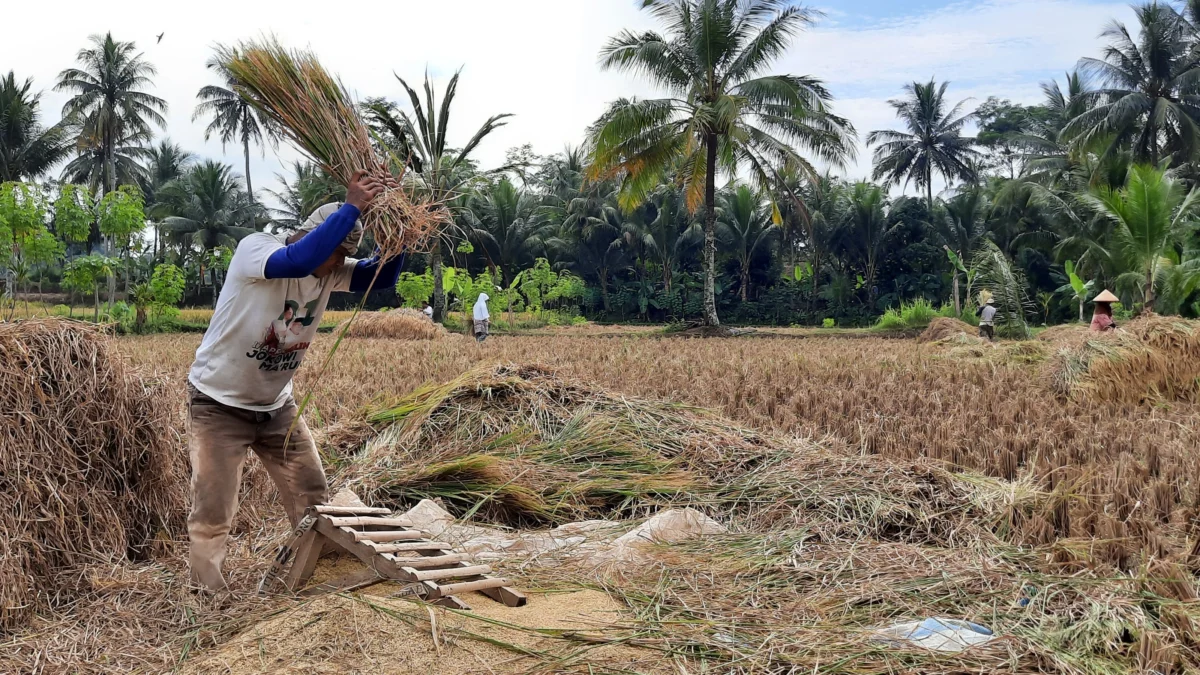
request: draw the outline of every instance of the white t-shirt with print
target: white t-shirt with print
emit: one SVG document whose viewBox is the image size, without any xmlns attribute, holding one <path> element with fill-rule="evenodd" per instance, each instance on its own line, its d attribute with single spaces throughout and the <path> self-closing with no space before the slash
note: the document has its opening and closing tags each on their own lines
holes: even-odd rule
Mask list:
<svg viewBox="0 0 1200 675">
<path fill-rule="evenodd" d="M 255 233 L 242 240 L 235 251 L 213 316 L 189 373 L 189 381 L 202 393 L 221 403 L 238 408 L 257 411 L 275 410 L 286 403 L 292 392 L 292 379 L 316 333 L 331 292 L 348 291 L 357 259 L 347 259 L 344 266 L 323 279 L 310 276 L 300 279 L 266 279 L 264 275 L 267 258 L 285 245 L 282 239 L 266 233 Z"/>
</svg>

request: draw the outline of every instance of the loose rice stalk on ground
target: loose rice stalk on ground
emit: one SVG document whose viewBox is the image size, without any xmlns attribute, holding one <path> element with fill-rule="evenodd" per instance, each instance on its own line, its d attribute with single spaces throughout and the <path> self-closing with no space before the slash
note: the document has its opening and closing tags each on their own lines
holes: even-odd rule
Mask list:
<svg viewBox="0 0 1200 675">
<path fill-rule="evenodd" d="M 288 139 L 343 184 L 348 184 L 356 171 L 363 170 L 383 181 L 391 178 L 386 167 L 388 163 L 375 152 L 368 130 L 358 114 L 356 105 L 342 83 L 326 71 L 312 52 L 285 49 L 273 37 L 256 41 L 247 41 L 233 48 L 219 47 L 216 57 L 237 81 L 235 88 L 241 96 L 277 123 Z M 385 191 L 362 216 L 364 227 L 371 233 L 385 260 L 407 251 L 423 250 L 450 220 L 444 204 L 420 200 L 410 188 L 402 187 Z"/>
</svg>

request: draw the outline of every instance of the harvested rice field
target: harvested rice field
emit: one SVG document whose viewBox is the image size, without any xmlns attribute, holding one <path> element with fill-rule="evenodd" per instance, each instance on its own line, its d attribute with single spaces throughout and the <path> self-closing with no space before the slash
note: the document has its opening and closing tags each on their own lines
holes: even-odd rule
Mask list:
<svg viewBox="0 0 1200 675">
<path fill-rule="evenodd" d="M 987 343 L 951 325 L 921 338 L 892 339 L 831 331 L 700 340 L 580 326 L 518 336 L 494 335 L 486 343 L 401 328 L 399 338 L 347 336 L 320 372 L 337 335 L 323 334 L 296 380 L 333 484 L 398 512 L 426 503 L 445 510 L 444 537 L 472 552 L 530 595 L 529 606 L 514 609 L 472 596 L 473 614 L 404 600 L 394 585 L 299 600 L 253 593 L 287 527 L 266 475 L 252 460 L 227 564 L 232 593 L 211 598 L 193 595 L 186 584 L 186 536 L 180 525 L 186 458 L 183 442 L 184 376 L 201 336 L 108 337 L 55 322 L 0 334 L 0 350 L 21 348 L 38 357 L 4 376 L 8 410 L 40 410 L 49 403 L 8 383 L 43 381 L 51 360 L 75 364 L 63 372 L 93 399 L 121 401 L 119 417 L 96 428 L 75 466 L 31 465 L 20 452 L 0 452 L 0 483 L 13 506 L 0 524 L 7 550 L 22 551 L 1 569 L 10 581 L 0 633 L 0 672 L 478 672 L 1183 673 L 1200 669 L 1200 617 L 1195 574 L 1200 571 L 1200 465 L 1195 458 L 1197 418 L 1196 324 L 1154 317 L 1102 339 L 1078 329 L 1057 329 L 1031 341 Z M 940 651 L 884 635 L 887 626 L 931 618 L 975 622 L 994 632 L 985 642 L 960 651 Z M 74 417 L 59 412 L 60 426 L 28 429 L 0 413 L 4 437 L 58 452 L 55 439 L 81 431 Z M 641 528 L 671 512 L 692 514 L 710 524 L 688 536 L 639 540 Z M 18 523 L 48 514 L 47 502 L 85 511 L 102 498 L 107 520 L 95 523 L 58 510 L 35 535 Z M 103 555 L 77 539 L 88 526 L 102 533 Z M 322 559 L 316 575 L 328 577 L 354 561 Z M 6 482 L 18 467 L 32 479 L 15 492 Z M 95 495 L 81 492 L 77 480 L 101 481 Z M 119 385 L 98 388 L 91 374 L 103 373 Z M 149 481 L 145 467 L 172 480 Z"/>
</svg>

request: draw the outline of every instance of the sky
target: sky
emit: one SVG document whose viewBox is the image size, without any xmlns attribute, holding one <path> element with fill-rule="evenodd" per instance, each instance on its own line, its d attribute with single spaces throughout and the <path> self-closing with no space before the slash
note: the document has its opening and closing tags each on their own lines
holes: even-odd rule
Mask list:
<svg viewBox="0 0 1200 675">
<path fill-rule="evenodd" d="M 609 37 L 622 30 L 655 28 L 654 19 L 638 9 L 638 0 L 397 0 L 330 3 L 307 0 L 211 0 L 201 3 L 51 1 L 6 3 L 0 15 L 11 28 L 0 43 L 0 72 L 14 70 L 18 78 L 33 77 L 35 89 L 43 90 L 43 123 L 55 123 L 68 94 L 51 91 L 59 71 L 70 66 L 90 35 L 112 31 L 115 40 L 132 41 L 157 70 L 154 92 L 169 103 L 165 135 L 203 158 L 224 159 L 243 174 L 242 148 L 204 139 L 205 121 L 191 121 L 197 90 L 218 80 L 204 67 L 215 46 L 272 33 L 288 46 L 312 48 L 358 97 L 381 96 L 402 101 L 398 75 L 417 88 L 427 70 L 440 91 L 454 71 L 462 71 L 450 123 L 450 142 L 462 144 L 491 114 L 514 113 L 514 117 L 480 146 L 477 156 L 484 168 L 500 165 L 507 148 L 530 142 L 538 154 L 550 154 L 581 141 L 586 128 L 612 100 L 624 96 L 655 96 L 655 89 L 633 75 L 599 70 L 598 53 Z M 796 40 L 773 72 L 811 75 L 824 80 L 835 96 L 834 111 L 852 121 L 862 138 L 871 130 L 898 126 L 887 101 L 900 95 L 906 81 L 951 81 L 949 96 L 973 106 L 993 95 L 1027 104 L 1041 100 L 1039 82 L 1062 77 L 1084 56 L 1097 56 L 1102 46 L 1099 34 L 1110 20 L 1134 21 L 1126 3 L 1087 0 L 817 0 L 807 5 L 821 11 L 822 17 Z M 278 187 L 276 177 L 299 154 L 283 145 L 252 152 L 251 173 L 255 189 Z M 840 172 L 854 179 L 870 175 L 870 154 L 860 141 L 858 157 Z"/>
</svg>

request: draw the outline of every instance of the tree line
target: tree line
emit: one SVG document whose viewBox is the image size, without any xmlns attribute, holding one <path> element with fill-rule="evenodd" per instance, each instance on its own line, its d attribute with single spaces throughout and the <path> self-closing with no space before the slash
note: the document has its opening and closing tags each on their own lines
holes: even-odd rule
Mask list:
<svg viewBox="0 0 1200 675">
<path fill-rule="evenodd" d="M 431 302 L 440 320 L 463 285 L 447 281 L 484 273 L 501 290 L 548 269 L 580 279 L 563 298 L 574 312 L 605 319 L 863 325 L 902 303 L 928 302 L 970 319 L 981 290 L 996 298 L 1009 329 L 1079 319 L 1090 296 L 1110 287 L 1130 310 L 1200 315 L 1200 258 L 1196 252 L 1196 185 L 1200 130 L 1200 2 L 1151 2 L 1135 7 L 1136 25 L 1110 24 L 1097 57 L 1085 57 L 1063 80 L 1042 84 L 1043 102 L 1026 106 L 992 97 L 975 106 L 952 98 L 949 82 L 912 82 L 891 102 L 899 127 L 865 133 L 873 167 L 870 181 L 838 176 L 855 156 L 859 131 L 835 112 L 833 95 L 815 76 L 772 73 L 772 65 L 819 15 L 807 8 L 764 0 L 655 0 L 645 4 L 664 30 L 619 33 L 601 51 L 601 67 L 647 79 L 662 96 L 614 100 L 574 147 L 540 157 L 527 145 L 510 149 L 502 166 L 484 170 L 474 156 L 510 115 L 495 113 L 457 147 L 447 141 L 458 74 L 439 91 L 427 78 L 421 93 L 398 77 L 396 98 L 368 97 L 361 109 L 383 154 L 404 165 L 406 181 L 451 206 L 455 223 L 429 253 L 412 256 L 407 284 L 384 302 Z M 250 153 L 279 141 L 279 133 L 237 94 L 237 81 L 215 61 L 208 63 L 215 83 L 198 90 L 193 119 L 206 124 L 206 137 L 241 146 L 246 173 L 220 162 L 200 159 L 153 131 L 163 128 L 166 102 L 152 94 L 155 69 L 136 48 L 109 35 L 95 36 L 53 86 L 72 94 L 57 125 L 44 127 L 39 93 L 11 72 L 0 83 L 0 251 L 12 295 L 36 273 L 71 287 L 88 285 L 77 259 L 90 260 L 95 303 L 100 277 L 109 279 L 109 301 L 123 278 L 126 292 L 152 278 L 155 265 L 175 265 L 190 297 L 214 297 L 233 246 L 251 231 L 294 229 L 321 203 L 341 198 L 343 188 L 313 165 L 298 161 L 279 177 L 279 189 L 255 191 L 249 180 Z"/>
</svg>

